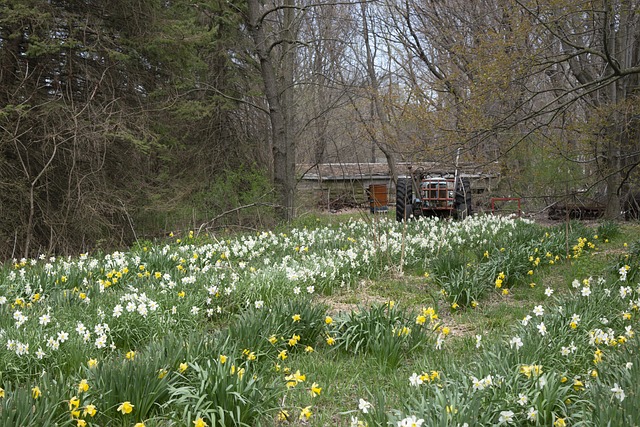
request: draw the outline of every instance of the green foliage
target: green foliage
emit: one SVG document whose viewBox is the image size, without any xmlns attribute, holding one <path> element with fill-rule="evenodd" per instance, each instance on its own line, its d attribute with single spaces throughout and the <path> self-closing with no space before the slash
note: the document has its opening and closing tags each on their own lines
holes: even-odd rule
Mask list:
<svg viewBox="0 0 640 427">
<path fill-rule="evenodd" d="M 4 396 L 0 398 L 0 425 L 7 426 L 40 426 L 44 427 L 63 426 L 70 426 L 72 422 L 64 402 L 71 397 L 69 384 L 64 377 L 51 378 L 51 374 L 44 374 L 37 382 L 19 385 L 15 383 L 3 383 Z"/>
<path fill-rule="evenodd" d="M 209 426 L 232 426 L 236 427 L 245 426 L 254 426 L 259 419 L 269 412 L 273 412 L 277 406 L 277 401 L 283 390 L 282 386 L 278 387 L 274 380 L 257 376 L 249 363 L 237 366 L 228 361 L 224 364 L 217 360 L 207 360 L 202 365 L 197 363 L 192 364 L 190 368 L 192 372 L 171 389 L 173 402 L 181 416 L 180 421 L 191 426 L 196 418 L 202 418 L 206 420 Z"/>
<path fill-rule="evenodd" d="M 232 220 L 240 224 L 258 225 L 264 220 L 268 222 L 272 217 L 272 208 L 265 206 L 273 202 L 274 198 L 273 190 L 265 171 L 260 169 L 255 166 L 241 166 L 235 169 L 226 169 L 212 182 L 208 189 L 201 192 L 196 196 L 196 202 L 214 212 L 223 212 L 247 205 L 257 204 L 257 206 L 233 212 Z M 211 225 L 229 224 L 231 218 L 220 218 L 218 223 Z"/>
<path fill-rule="evenodd" d="M 505 159 L 503 173 L 510 177 L 508 191 L 516 194 L 527 195 L 532 195 L 536 197 L 526 201 L 523 209 L 531 211 L 546 207 L 539 202 L 549 200 L 557 201 L 557 195 L 576 190 L 576 188 L 567 188 L 567 185 L 578 185 L 584 178 L 584 172 L 578 163 L 567 157 L 566 148 L 557 149 L 553 143 L 549 144 L 538 141 L 527 140 L 527 143 L 517 144 L 514 149 L 509 151 Z M 557 179 L 560 173 L 564 179 Z"/>
<path fill-rule="evenodd" d="M 435 341 L 426 319 L 420 324 L 415 321 L 417 317 L 414 313 L 400 309 L 392 302 L 386 304 L 373 305 L 366 309 L 362 309 L 348 313 L 346 317 L 338 323 L 337 329 L 334 333 L 338 335 L 337 347 L 346 353 L 361 354 L 373 356 L 383 369 L 396 369 L 407 355 Z"/>
<path fill-rule="evenodd" d="M 610 266 L 610 271 L 622 280 L 633 283 L 640 275 L 640 240 L 637 240 L 628 245 L 626 253 L 623 253 L 617 256 L 615 261 Z"/>
<path fill-rule="evenodd" d="M 296 298 L 286 302 L 278 302 L 271 306 L 265 307 L 259 309 L 249 308 L 237 315 L 227 330 L 228 341 L 234 345 L 238 351 L 248 349 L 260 355 L 267 354 L 274 360 L 278 352 L 285 348 L 289 352 L 303 351 L 306 346 L 315 346 L 324 330 L 325 307 L 306 298 Z M 299 337 L 293 345 L 285 344 L 295 336 Z M 272 337 L 276 339 L 273 343 L 268 340 Z"/>
<path fill-rule="evenodd" d="M 606 220 L 599 223 L 597 230 L 597 234 L 600 240 L 604 242 L 606 240 L 614 238 L 620 235 L 620 223 L 610 220 Z"/>
<path fill-rule="evenodd" d="M 94 420 L 102 426 L 116 422 L 139 422 L 160 415 L 162 406 L 170 401 L 170 386 L 177 381 L 177 365 L 169 365 L 174 355 L 168 354 L 167 349 L 157 349 L 152 346 L 150 350 L 161 350 L 156 353 L 145 351 L 136 352 L 128 359 L 124 358 L 100 363 L 95 367 L 86 369 L 87 381 L 90 386 L 85 400 L 91 402 L 100 409 Z M 124 402 L 130 402 L 135 409 L 129 414 L 118 413 L 118 407 Z"/>
</svg>

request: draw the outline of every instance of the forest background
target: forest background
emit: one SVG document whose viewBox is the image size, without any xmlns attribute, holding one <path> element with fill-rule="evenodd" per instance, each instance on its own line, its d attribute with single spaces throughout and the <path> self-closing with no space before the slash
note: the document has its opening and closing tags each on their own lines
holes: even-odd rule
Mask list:
<svg viewBox="0 0 640 427">
<path fill-rule="evenodd" d="M 385 161 L 397 177 L 396 162 L 433 161 L 453 162 L 459 148 L 463 161 L 502 175 L 510 194 L 527 198 L 532 205 L 576 194 L 597 198 L 606 205 L 606 217 L 617 218 L 629 194 L 637 193 L 639 150 L 640 0 L 373 0 L 369 1 L 245 0 L 75 0 L 0 0 L 0 259 L 50 253 L 70 253 L 120 245 L 184 227 L 198 227 L 233 209 L 219 224 L 247 226 L 290 220 L 304 200 L 295 200 L 300 164 Z M 253 209 L 233 210 L 251 204 Z"/>
</svg>

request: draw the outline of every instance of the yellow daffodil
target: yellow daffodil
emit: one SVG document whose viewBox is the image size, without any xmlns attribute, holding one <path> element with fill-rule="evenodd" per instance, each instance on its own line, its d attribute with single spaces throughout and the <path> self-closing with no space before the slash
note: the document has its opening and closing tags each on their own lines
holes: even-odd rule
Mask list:
<svg viewBox="0 0 640 427">
<path fill-rule="evenodd" d="M 82 379 L 78 385 L 78 392 L 80 393 L 88 391 L 89 387 L 89 385 L 86 379 Z"/>
<path fill-rule="evenodd" d="M 304 382 L 306 379 L 306 375 L 303 374 L 302 375 L 298 369 L 293 375 L 294 379 L 299 382 Z"/>
<path fill-rule="evenodd" d="M 311 406 L 306 406 L 308 407 L 303 408 L 300 415 L 300 420 L 307 420 L 310 418 L 312 414 L 311 409 L 310 411 Z"/>
<path fill-rule="evenodd" d="M 125 356 L 127 360 L 133 360 L 135 357 L 135 351 L 131 350 L 125 354 L 127 355 Z"/>
<path fill-rule="evenodd" d="M 288 345 L 291 346 L 296 346 L 299 341 L 301 336 L 294 334 L 291 339 L 288 340 Z"/>
<path fill-rule="evenodd" d="M 597 349 L 594 353 L 594 364 L 596 364 L 602 361 L 602 351 L 599 349 Z"/>
<path fill-rule="evenodd" d="M 80 401 L 78 397 L 76 395 L 69 400 L 69 410 L 72 411 L 78 408 L 79 407 Z"/>
<path fill-rule="evenodd" d="M 314 382 L 311 387 L 310 390 L 310 392 L 313 398 L 314 397 L 320 395 L 322 389 L 318 384 Z"/>
<path fill-rule="evenodd" d="M 207 423 L 200 417 L 198 417 L 194 422 L 193 420 L 194 427 L 208 427 Z"/>
<path fill-rule="evenodd" d="M 86 427 L 87 425 L 86 421 L 82 419 L 77 419 L 76 422 L 77 422 L 76 427 Z"/>
<path fill-rule="evenodd" d="M 329 325 L 333 323 L 333 321 L 332 317 L 328 316 L 326 316 L 325 319 L 325 324 Z"/>
<path fill-rule="evenodd" d="M 278 420 L 281 421 L 288 421 L 290 416 L 288 411 L 284 409 L 281 409 L 278 414 Z"/>
<path fill-rule="evenodd" d="M 4 398 L 5 396 L 5 391 L 1 386 L 0 388 L 0 398 Z"/>
<path fill-rule="evenodd" d="M 181 362 L 178 369 L 180 373 L 184 373 L 188 368 L 188 364 L 183 362 L 182 364 Z"/>
<path fill-rule="evenodd" d="M 83 411 L 83 416 L 87 417 L 86 416 L 88 415 L 92 417 L 97 413 L 97 409 L 96 409 L 95 405 L 91 404 L 87 405 L 86 405 Z"/>
<path fill-rule="evenodd" d="M 294 322 L 298 322 L 302 319 L 301 318 L 300 314 L 294 314 L 292 317 L 292 318 Z"/>
<path fill-rule="evenodd" d="M 39 387 L 38 386 L 34 386 L 31 390 L 32 392 L 32 396 L 34 399 L 38 399 L 42 394 L 42 393 Z"/>
<path fill-rule="evenodd" d="M 228 358 L 226 355 L 219 355 L 219 361 L 221 364 L 225 364 Z"/>
<path fill-rule="evenodd" d="M 125 401 L 118 406 L 117 411 L 121 412 L 123 414 L 128 414 L 132 412 L 134 407 L 129 401 Z"/>
</svg>

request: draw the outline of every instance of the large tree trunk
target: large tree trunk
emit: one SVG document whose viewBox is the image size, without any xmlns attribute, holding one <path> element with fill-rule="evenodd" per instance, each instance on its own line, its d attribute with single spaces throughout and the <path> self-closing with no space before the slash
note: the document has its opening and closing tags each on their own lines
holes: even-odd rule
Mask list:
<svg viewBox="0 0 640 427">
<path fill-rule="evenodd" d="M 248 0 L 248 27 L 255 45 L 255 50 L 260 62 L 260 69 L 263 81 L 265 94 L 269 107 L 269 115 L 271 126 L 273 162 L 273 177 L 274 185 L 278 194 L 280 207 L 277 211 L 281 219 L 287 220 L 291 218 L 293 203 L 293 193 L 295 185 L 295 177 L 288 173 L 290 169 L 288 155 L 290 147 L 289 135 L 287 131 L 286 115 L 280 97 L 280 93 L 275 68 L 271 57 L 264 26 L 261 4 L 260 0 Z"/>
</svg>

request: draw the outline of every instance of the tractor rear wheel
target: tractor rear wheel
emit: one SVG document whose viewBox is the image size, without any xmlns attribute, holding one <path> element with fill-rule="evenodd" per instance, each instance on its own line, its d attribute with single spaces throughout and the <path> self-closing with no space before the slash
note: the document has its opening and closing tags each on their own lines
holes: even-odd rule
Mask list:
<svg viewBox="0 0 640 427">
<path fill-rule="evenodd" d="M 412 193 L 411 180 L 408 178 L 402 178 L 397 180 L 396 191 L 396 220 L 400 222 L 409 219 L 413 212 L 412 199 Z"/>
</svg>

